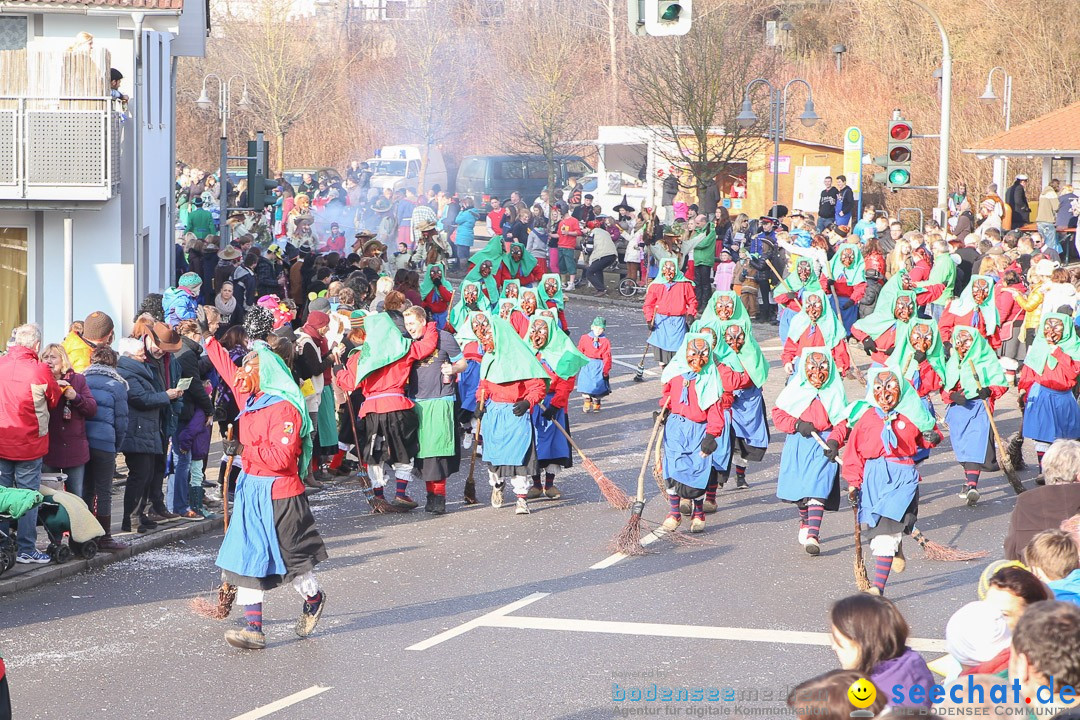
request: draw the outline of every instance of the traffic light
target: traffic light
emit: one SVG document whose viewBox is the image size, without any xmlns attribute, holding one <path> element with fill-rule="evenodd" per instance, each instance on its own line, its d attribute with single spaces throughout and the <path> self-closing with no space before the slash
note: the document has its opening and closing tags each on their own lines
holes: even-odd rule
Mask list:
<svg viewBox="0 0 1080 720">
<path fill-rule="evenodd" d="M 263 140 L 263 134 L 260 130 L 257 134 L 257 140 L 247 142 L 247 158 L 248 200 L 247 205 L 257 211 L 262 211 L 266 206 L 275 204 L 277 198 L 274 194 L 274 190 L 278 187 L 278 182 L 267 178 L 268 172 L 269 141 Z"/>
<path fill-rule="evenodd" d="M 644 29 L 646 34 L 656 36 L 670 36 L 686 34 L 690 30 L 692 22 L 692 0 L 644 0 Z"/>
<path fill-rule="evenodd" d="M 911 172 L 913 129 L 911 123 L 903 119 L 898 109 L 890 122 L 887 153 L 886 176 L 886 185 L 891 189 L 901 188 L 911 184 Z"/>
</svg>

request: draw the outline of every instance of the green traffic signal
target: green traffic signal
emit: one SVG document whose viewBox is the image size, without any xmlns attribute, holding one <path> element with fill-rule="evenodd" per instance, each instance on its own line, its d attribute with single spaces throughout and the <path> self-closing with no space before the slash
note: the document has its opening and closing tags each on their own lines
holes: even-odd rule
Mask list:
<svg viewBox="0 0 1080 720">
<path fill-rule="evenodd" d="M 672 3 L 664 10 L 659 19 L 664 22 L 677 22 L 682 11 L 682 6 L 677 3 Z"/>
<path fill-rule="evenodd" d="M 901 169 L 897 168 L 888 173 L 888 183 L 893 186 L 903 186 L 910 183 L 910 173 L 905 169 Z"/>
</svg>

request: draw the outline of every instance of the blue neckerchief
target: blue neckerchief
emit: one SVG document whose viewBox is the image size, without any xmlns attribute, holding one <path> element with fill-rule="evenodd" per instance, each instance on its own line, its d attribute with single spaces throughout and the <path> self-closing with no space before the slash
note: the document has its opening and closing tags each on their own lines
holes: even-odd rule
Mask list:
<svg viewBox="0 0 1080 720">
<path fill-rule="evenodd" d="M 600 345 L 599 340 L 604 337 L 604 332 L 599 335 L 594 335 L 592 340 L 593 344 L 593 347 L 598 349 Z"/>
<path fill-rule="evenodd" d="M 881 408 L 874 407 L 878 416 L 883 422 L 883 429 L 881 435 L 881 441 L 886 452 L 894 452 L 898 443 L 898 439 L 892 426 L 892 421 L 896 419 L 898 415 L 895 410 L 887 415 Z"/>
<path fill-rule="evenodd" d="M 808 339 L 812 339 L 815 336 L 817 328 L 817 324 L 813 322 L 808 326 L 807 335 Z"/>
<path fill-rule="evenodd" d="M 665 282 L 664 284 L 666 289 L 671 289 L 677 283 L 673 282 Z"/>
<path fill-rule="evenodd" d="M 971 324 L 973 328 L 974 327 L 978 328 L 978 323 L 981 318 L 981 314 L 977 306 L 973 312 Z"/>
<path fill-rule="evenodd" d="M 281 402 L 285 402 L 285 399 L 279 396 L 263 393 L 257 396 L 250 396 L 245 406 L 240 412 L 237 417 L 238 419 L 247 413 L 257 411 Z"/>
<path fill-rule="evenodd" d="M 689 405 L 689 388 L 692 381 L 698 377 L 698 373 L 689 372 L 683 374 L 682 377 L 684 381 L 681 393 L 680 402 L 685 405 Z"/>
</svg>

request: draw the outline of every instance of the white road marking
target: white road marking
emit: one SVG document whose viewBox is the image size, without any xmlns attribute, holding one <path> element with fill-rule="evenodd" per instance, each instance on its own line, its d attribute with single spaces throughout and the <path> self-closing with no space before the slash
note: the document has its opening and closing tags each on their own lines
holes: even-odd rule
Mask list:
<svg viewBox="0 0 1080 720">
<path fill-rule="evenodd" d="M 636 364 L 632 364 L 619 360 L 613 359 L 613 363 L 630 369 L 636 372 L 638 367 Z M 651 369 L 643 371 L 643 375 L 651 376 L 659 374 L 655 369 Z"/>
<path fill-rule="evenodd" d="M 601 561 L 593 565 L 588 568 L 595 570 L 610 567 L 624 559 L 632 557 L 623 553 L 615 553 Z M 647 546 L 662 537 L 654 532 L 650 532 L 641 538 L 640 543 L 643 546 Z"/>
<path fill-rule="evenodd" d="M 408 647 L 407 650 L 421 651 L 426 650 L 436 645 L 465 633 L 477 627 L 483 626 L 498 618 L 546 597 L 550 593 L 542 593 L 538 592 L 502 607 L 430 638 L 426 640 Z"/>
<path fill-rule="evenodd" d="M 320 694 L 333 688 L 315 685 L 276 701 L 235 717 L 231 720 L 256 720 Z"/>
</svg>

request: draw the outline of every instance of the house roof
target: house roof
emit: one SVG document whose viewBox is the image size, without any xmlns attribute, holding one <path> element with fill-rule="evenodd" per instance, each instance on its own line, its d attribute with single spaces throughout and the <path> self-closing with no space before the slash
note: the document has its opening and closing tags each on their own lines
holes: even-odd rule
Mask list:
<svg viewBox="0 0 1080 720">
<path fill-rule="evenodd" d="M 92 8 L 106 10 L 163 10 L 180 12 L 183 8 L 184 0 L 1 0 L 0 5 L 7 7 L 28 8 L 39 7 L 43 9 L 51 7 L 59 9 L 76 8 L 83 9 Z"/>
<path fill-rule="evenodd" d="M 1008 156 L 1080 156 L 1080 101 L 1061 108 L 1000 133 L 984 138 L 962 152 L 970 154 Z"/>
</svg>

